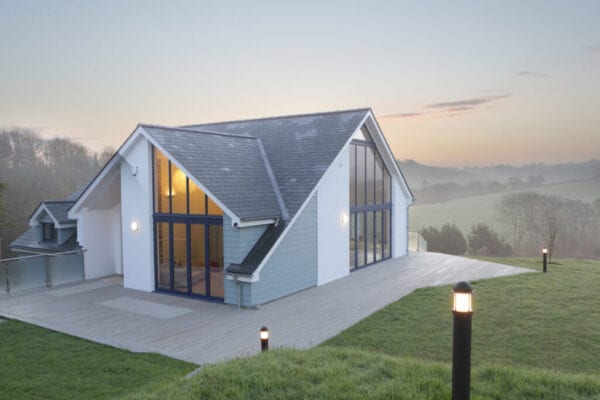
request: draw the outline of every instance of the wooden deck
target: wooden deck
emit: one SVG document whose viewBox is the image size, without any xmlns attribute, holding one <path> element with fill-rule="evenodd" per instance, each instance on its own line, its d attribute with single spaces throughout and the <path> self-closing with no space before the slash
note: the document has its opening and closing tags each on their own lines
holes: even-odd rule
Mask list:
<svg viewBox="0 0 600 400">
<path fill-rule="evenodd" d="M 200 364 L 210 363 L 259 352 L 258 332 L 261 326 L 267 326 L 271 332 L 271 348 L 280 346 L 304 348 L 316 345 L 340 332 L 374 312 L 408 294 L 417 288 L 454 283 L 461 280 L 473 280 L 524 273 L 533 271 L 515 267 L 434 253 L 412 253 L 406 257 L 391 260 L 354 272 L 347 277 L 319 287 L 314 287 L 254 309 L 242 309 L 232 306 L 155 293 L 148 293 L 123 288 L 120 278 L 114 277 L 54 288 L 0 296 L 0 317 L 16 319 L 102 343 L 135 351 L 154 352 Z"/>
</svg>

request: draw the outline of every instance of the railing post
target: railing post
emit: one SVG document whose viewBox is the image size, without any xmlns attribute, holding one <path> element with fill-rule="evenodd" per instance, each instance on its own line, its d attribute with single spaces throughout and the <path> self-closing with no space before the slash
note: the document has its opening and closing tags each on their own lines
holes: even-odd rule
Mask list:
<svg viewBox="0 0 600 400">
<path fill-rule="evenodd" d="M 51 277 L 51 271 L 49 261 L 49 257 L 51 256 L 45 255 L 42 257 L 44 258 L 46 287 L 50 288 L 52 286 Z"/>
<path fill-rule="evenodd" d="M 10 263 L 7 262 L 5 268 L 6 286 L 6 291 L 8 295 L 10 292 L 11 287 L 10 286 L 10 277 L 11 268 Z"/>
</svg>

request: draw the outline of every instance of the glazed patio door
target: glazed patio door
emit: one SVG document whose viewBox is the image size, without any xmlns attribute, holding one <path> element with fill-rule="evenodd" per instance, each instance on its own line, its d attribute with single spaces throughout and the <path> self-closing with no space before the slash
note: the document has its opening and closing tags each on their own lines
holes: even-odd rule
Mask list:
<svg viewBox="0 0 600 400">
<path fill-rule="evenodd" d="M 201 221 L 183 221 L 173 218 L 158 218 L 155 223 L 156 237 L 156 289 L 191 295 L 222 299 L 224 294 L 223 240 L 222 219 L 213 219 Z"/>
</svg>

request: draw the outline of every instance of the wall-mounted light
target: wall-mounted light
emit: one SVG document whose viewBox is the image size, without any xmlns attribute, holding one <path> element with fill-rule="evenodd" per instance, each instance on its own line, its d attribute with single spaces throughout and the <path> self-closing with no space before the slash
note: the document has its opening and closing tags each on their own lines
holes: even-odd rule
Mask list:
<svg viewBox="0 0 600 400">
<path fill-rule="evenodd" d="M 139 230 L 139 224 L 137 222 L 133 221 L 132 223 L 131 221 L 130 227 L 133 232 L 134 230 L 134 232 Z"/>
<path fill-rule="evenodd" d="M 132 166 L 131 172 L 133 176 L 136 176 L 138 172 L 138 166 Z"/>
<path fill-rule="evenodd" d="M 348 215 L 346 214 L 342 214 L 342 217 L 341 215 L 340 221 L 342 225 L 346 225 L 348 222 Z"/>
<path fill-rule="evenodd" d="M 165 193 L 165 194 L 167 197 L 171 197 L 175 195 L 177 193 L 173 190 L 169 191 L 168 189 Z"/>
</svg>

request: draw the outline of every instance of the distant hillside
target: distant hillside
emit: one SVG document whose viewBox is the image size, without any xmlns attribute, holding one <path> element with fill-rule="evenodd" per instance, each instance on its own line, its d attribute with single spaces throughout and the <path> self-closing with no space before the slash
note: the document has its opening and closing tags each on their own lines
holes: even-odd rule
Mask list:
<svg viewBox="0 0 600 400">
<path fill-rule="evenodd" d="M 472 182 L 490 183 L 495 181 L 501 183 L 518 180 L 526 182 L 533 177 L 537 179 L 541 176 L 544 184 L 549 184 L 593 178 L 600 178 L 600 160 L 592 160 L 585 162 L 577 163 L 547 164 L 539 163 L 520 166 L 500 165 L 485 167 L 466 167 L 460 168 L 429 166 L 417 162 L 413 160 L 398 161 L 401 168 L 411 188 L 416 190 L 436 184 L 451 183 L 462 185 L 467 185 Z"/>
</svg>

